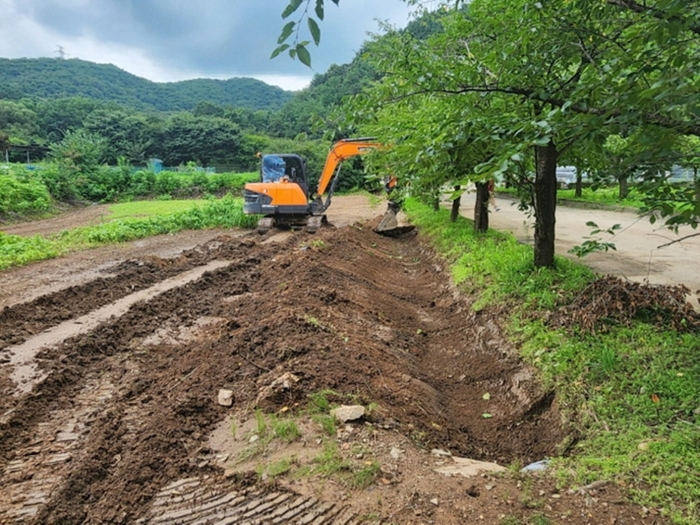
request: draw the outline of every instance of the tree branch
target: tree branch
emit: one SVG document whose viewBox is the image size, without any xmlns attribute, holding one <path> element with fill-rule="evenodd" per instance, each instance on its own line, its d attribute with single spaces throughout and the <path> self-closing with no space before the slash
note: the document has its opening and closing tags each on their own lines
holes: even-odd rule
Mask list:
<svg viewBox="0 0 700 525">
<path fill-rule="evenodd" d="M 677 15 L 669 15 L 660 9 L 640 4 L 633 0 L 607 0 L 608 4 L 627 9 L 640 14 L 649 14 L 655 18 L 665 21 L 672 21 L 681 23 L 682 25 L 695 34 L 700 36 L 700 26 L 690 24 L 687 20 Z"/>
<path fill-rule="evenodd" d="M 670 246 L 674 244 L 679 243 L 690 238 L 700 236 L 700 232 L 692 234 L 691 234 L 672 241 L 668 243 L 658 246 L 657 245 L 657 249 L 659 249 Z"/>
</svg>

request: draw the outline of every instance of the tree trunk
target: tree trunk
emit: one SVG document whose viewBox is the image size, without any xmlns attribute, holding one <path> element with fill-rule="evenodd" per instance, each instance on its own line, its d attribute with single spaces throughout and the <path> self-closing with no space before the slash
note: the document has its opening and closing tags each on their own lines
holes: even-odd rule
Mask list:
<svg viewBox="0 0 700 525">
<path fill-rule="evenodd" d="M 536 267 L 550 267 L 554 266 L 555 242 L 555 220 L 557 184 L 556 171 L 558 152 L 554 143 L 550 141 L 548 146 L 535 146 L 536 166 L 536 176 L 534 192 L 535 225 L 534 246 L 534 263 Z"/>
<path fill-rule="evenodd" d="M 431 195 L 432 207 L 433 211 L 438 212 L 440 209 L 440 193 L 438 189 L 434 189 L 431 193 Z"/>
<path fill-rule="evenodd" d="M 488 182 L 476 182 L 476 200 L 474 212 L 474 230 L 477 232 L 487 232 L 489 227 L 489 214 L 488 209 L 489 195 Z"/>
<path fill-rule="evenodd" d="M 628 176 L 626 175 L 621 175 L 619 178 L 619 199 L 621 200 L 625 199 L 628 195 L 629 194 L 628 183 Z"/>
<path fill-rule="evenodd" d="M 459 216 L 459 211 L 461 203 L 461 194 L 452 201 L 452 205 L 450 219 L 451 222 L 455 222 Z M 459 192 L 461 188 L 460 184 L 453 187 L 455 192 Z"/>
<path fill-rule="evenodd" d="M 696 205 L 700 205 L 700 178 L 698 178 L 698 168 L 694 166 L 693 171 L 693 176 L 695 192 L 695 197 Z"/>
<path fill-rule="evenodd" d="M 577 169 L 576 175 L 575 188 L 575 197 L 580 198 L 582 197 L 582 175 L 581 171 Z"/>
</svg>

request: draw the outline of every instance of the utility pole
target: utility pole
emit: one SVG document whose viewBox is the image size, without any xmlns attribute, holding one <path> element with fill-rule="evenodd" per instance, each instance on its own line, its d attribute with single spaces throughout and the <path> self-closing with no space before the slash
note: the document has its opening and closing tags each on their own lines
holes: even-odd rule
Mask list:
<svg viewBox="0 0 700 525">
<path fill-rule="evenodd" d="M 66 53 L 64 47 L 60 45 L 57 45 L 57 50 L 56 52 L 58 56 L 58 59 L 61 60 L 65 59 L 66 55 Z"/>
</svg>

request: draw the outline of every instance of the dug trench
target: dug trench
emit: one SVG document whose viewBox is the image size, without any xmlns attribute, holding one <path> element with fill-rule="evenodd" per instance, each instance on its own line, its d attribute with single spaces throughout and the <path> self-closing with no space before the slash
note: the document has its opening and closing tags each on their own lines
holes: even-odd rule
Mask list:
<svg viewBox="0 0 700 525">
<path fill-rule="evenodd" d="M 265 412 L 302 413 L 312 396 L 321 391 L 374 408 L 362 429 L 400 437 L 404 446 L 427 452 L 436 448 L 458 456 L 503 464 L 527 464 L 558 453 L 570 437 L 562 423 L 554 396 L 544 391 L 502 332 L 496 312 L 473 312 L 469 299 L 455 290 L 443 262 L 414 234 L 391 239 L 376 235 L 366 223 L 323 230 L 312 237 L 301 233 L 278 236 L 224 236 L 170 260 L 150 258 L 113 267 L 107 277 L 0 311 L 0 339 L 5 345 L 0 380 L 0 523 L 70 524 L 99 523 L 294 523 L 354 523 L 363 512 L 344 489 L 343 501 L 325 499 L 330 487 L 315 494 L 298 494 L 284 481 L 264 482 L 254 474 L 224 472 L 220 462 L 209 461 L 211 433 L 234 415 L 251 414 L 264 388 L 288 372 L 300 380 L 279 397 L 266 399 Z M 193 269 L 219 262 L 199 277 L 164 290 L 93 327 L 44 348 L 34 358 L 41 373 L 28 393 L 12 381 L 13 349 L 41 331 Z M 419 509 L 423 487 L 392 510 L 372 509 L 375 523 L 463 523 L 465 509 L 457 506 L 440 515 Z M 597 523 L 619 514 L 637 523 L 646 522 L 637 508 L 593 508 L 582 502 L 558 510 L 572 523 Z M 234 391 L 233 408 L 219 406 L 216 393 L 223 387 Z M 476 515 L 494 524 L 505 510 L 477 510 Z M 472 485 L 456 499 L 476 497 L 480 490 Z M 615 488 L 610 497 L 621 503 Z"/>
</svg>

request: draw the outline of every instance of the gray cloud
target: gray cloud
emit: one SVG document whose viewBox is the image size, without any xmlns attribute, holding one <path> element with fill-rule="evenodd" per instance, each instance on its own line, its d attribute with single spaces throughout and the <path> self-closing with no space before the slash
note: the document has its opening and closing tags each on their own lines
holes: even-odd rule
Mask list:
<svg viewBox="0 0 700 525">
<path fill-rule="evenodd" d="M 288 0 L 0 0 L 0 12 L 7 14 L 0 23 L 0 56 L 13 58 L 20 56 L 55 56 L 56 45 L 61 44 L 71 56 L 93 60 L 102 53 L 105 62 L 119 60 L 118 67 L 140 74 L 133 69 L 148 72 L 147 62 L 152 64 L 152 78 L 157 71 L 175 78 L 191 75 L 222 77 L 240 76 L 293 75 L 309 77 L 314 72 L 284 56 L 268 60 L 283 23 L 280 14 Z M 349 62 L 367 37 L 367 31 L 378 31 L 376 19 L 389 21 L 403 27 L 409 19 L 409 8 L 400 0 L 342 0 L 339 7 L 327 0 L 326 18 L 322 25 L 322 39 L 320 47 L 311 46 L 314 71 L 323 72 L 333 63 Z M 133 68 L 128 65 L 131 56 Z"/>
</svg>

